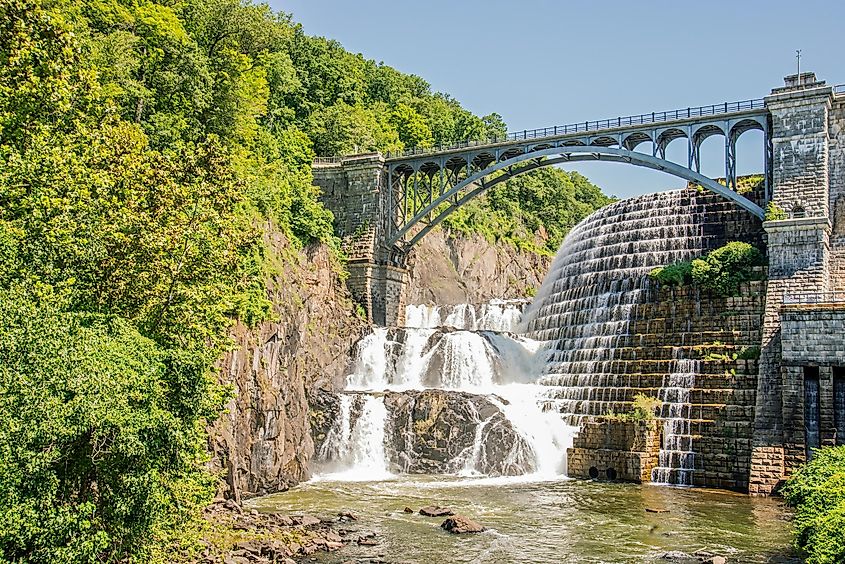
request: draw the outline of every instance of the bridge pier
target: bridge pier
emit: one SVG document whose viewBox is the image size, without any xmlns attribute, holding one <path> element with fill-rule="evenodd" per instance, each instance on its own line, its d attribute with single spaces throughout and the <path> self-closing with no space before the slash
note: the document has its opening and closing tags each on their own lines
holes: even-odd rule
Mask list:
<svg viewBox="0 0 845 564">
<path fill-rule="evenodd" d="M 784 312 L 784 297 L 807 293 L 819 295 L 831 288 L 830 204 L 831 170 L 831 127 L 842 127 L 831 113 L 834 89 L 816 81 L 813 73 L 805 73 L 799 81 L 797 76 L 786 77 L 786 87 L 774 89 L 765 101 L 772 118 L 772 203 L 787 214 L 787 219 L 768 219 L 763 225 L 768 241 L 769 272 L 757 388 L 749 493 L 767 495 L 807 457 L 804 418 L 804 379 L 795 375 L 802 367 L 791 366 L 791 360 L 783 356 L 783 348 L 791 349 L 795 341 L 807 341 L 813 327 L 794 325 L 784 334 L 781 319 Z"/>
<path fill-rule="evenodd" d="M 390 212 L 387 176 L 383 158 L 378 152 L 315 163 L 313 169 L 314 183 L 322 189 L 322 202 L 334 213 L 336 230 L 342 239 L 342 249 L 348 258 L 347 269 L 349 273 L 347 285 L 355 301 L 363 307 L 369 322 L 379 325 L 389 326 L 403 323 L 408 272 L 405 267 L 406 255 L 401 250 L 387 246 L 387 226 Z"/>
</svg>

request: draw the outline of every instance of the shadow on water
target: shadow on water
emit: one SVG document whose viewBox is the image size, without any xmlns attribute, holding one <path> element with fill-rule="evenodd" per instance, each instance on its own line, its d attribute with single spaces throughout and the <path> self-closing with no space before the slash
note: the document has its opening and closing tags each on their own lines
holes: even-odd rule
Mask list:
<svg viewBox="0 0 845 564">
<path fill-rule="evenodd" d="M 712 490 L 564 480 L 536 482 L 510 479 L 487 479 L 475 480 L 422 476 L 406 476 L 382 482 L 309 482 L 290 491 L 253 500 L 252 506 L 263 511 L 277 510 L 331 516 L 348 509 L 360 514 L 360 520 L 348 528 L 377 532 L 382 542 L 376 547 L 350 546 L 336 554 L 320 554 L 318 561 L 328 563 L 382 555 L 385 562 L 426 562 L 435 556 L 444 561 L 491 563 L 529 562 L 540 563 L 575 562 L 579 563 L 654 562 L 667 551 L 691 552 L 704 550 L 727 557 L 729 562 L 789 562 L 790 523 L 781 501 Z M 453 536 L 438 528 L 443 519 L 403 513 L 405 505 L 416 510 L 429 503 L 442 505 L 482 522 L 490 530 L 479 535 Z"/>
</svg>

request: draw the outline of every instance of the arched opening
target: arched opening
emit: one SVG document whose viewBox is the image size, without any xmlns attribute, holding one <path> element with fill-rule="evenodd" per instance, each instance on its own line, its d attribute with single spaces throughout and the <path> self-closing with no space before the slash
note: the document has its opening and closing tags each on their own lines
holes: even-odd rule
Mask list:
<svg viewBox="0 0 845 564">
<path fill-rule="evenodd" d="M 425 218 L 430 218 L 426 226 L 415 234 L 407 244 L 408 248 L 413 245 L 450 214 L 466 202 L 514 176 L 542 167 L 565 163 L 588 161 L 598 161 L 631 164 L 664 172 L 696 184 L 734 202 L 754 215 L 762 219 L 764 215 L 763 209 L 752 201 L 728 189 L 723 185 L 684 166 L 640 152 L 616 147 L 582 146 L 561 146 L 518 155 L 498 162 L 480 171 L 474 171 L 434 199 L 401 227 L 388 241 L 391 246 L 399 242 L 413 227 Z"/>
<path fill-rule="evenodd" d="M 724 179 L 726 174 L 725 161 L 725 137 L 720 130 L 715 132 L 709 132 L 699 137 L 698 150 L 698 172 L 709 178 L 720 179 Z"/>
</svg>

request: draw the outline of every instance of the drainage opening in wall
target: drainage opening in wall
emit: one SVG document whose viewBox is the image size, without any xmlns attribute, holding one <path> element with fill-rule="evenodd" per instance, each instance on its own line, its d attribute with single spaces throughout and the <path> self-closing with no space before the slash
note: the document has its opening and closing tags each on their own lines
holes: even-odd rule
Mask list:
<svg viewBox="0 0 845 564">
<path fill-rule="evenodd" d="M 617 471 L 613 468 L 607 468 L 606 471 L 606 476 L 608 480 L 615 480 L 617 476 Z"/>
<path fill-rule="evenodd" d="M 599 471 L 597 467 L 593 466 L 591 467 L 590 467 L 588 472 L 591 479 L 597 479 L 599 475 Z"/>
</svg>

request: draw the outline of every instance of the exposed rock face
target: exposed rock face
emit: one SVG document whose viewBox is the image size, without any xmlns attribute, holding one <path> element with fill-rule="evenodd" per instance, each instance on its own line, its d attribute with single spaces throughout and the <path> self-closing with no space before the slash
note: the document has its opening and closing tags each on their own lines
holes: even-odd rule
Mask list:
<svg viewBox="0 0 845 564">
<path fill-rule="evenodd" d="M 514 429 L 499 408 L 488 397 L 436 389 L 387 394 L 385 401 L 390 417 L 387 433 L 394 463 L 405 473 L 451 473 L 459 471 L 467 464 L 479 472 L 490 475 L 517 475 L 533 469 L 533 458 L 530 447 Z"/>
<path fill-rule="evenodd" d="M 355 317 L 346 289 L 332 269 L 328 252 L 324 247 L 313 247 L 295 256 L 283 236 L 271 233 L 267 240 L 279 256 L 295 257 L 286 260 L 279 278 L 269 281 L 268 288 L 278 322 L 266 322 L 251 330 L 239 324 L 232 331 L 237 347 L 220 361 L 221 381 L 234 385 L 236 396 L 228 405 L 228 410 L 210 430 L 210 445 L 213 455 L 212 466 L 226 470 L 225 495 L 236 498 L 285 490 L 308 476 L 307 463 L 315 451 L 310 431 L 308 398 L 320 388 L 340 389 L 349 363 L 349 351 L 363 331 L 363 323 Z"/>
<path fill-rule="evenodd" d="M 467 467 L 489 475 L 518 475 L 533 470 L 534 459 L 531 448 L 512 426 L 492 398 L 461 392 L 432 389 L 419 391 L 387 392 L 383 394 L 388 417 L 385 433 L 385 443 L 387 455 L 394 470 L 406 473 L 456 473 Z M 325 423 L 312 425 L 313 439 L 326 461 L 331 462 L 331 454 L 343 449 L 326 441 L 327 437 L 343 435 L 338 432 L 331 433 L 333 426 L 339 424 L 339 395 L 321 390 L 312 400 L 312 409 L 320 413 L 319 419 Z M 354 397 L 349 424 L 353 430 L 360 415 L 365 393 L 350 393 Z"/>
<path fill-rule="evenodd" d="M 495 299 L 527 297 L 539 287 L 549 268 L 551 258 L 519 250 L 509 245 L 492 243 L 478 235 L 472 237 L 454 236 L 441 229 L 435 229 L 424 237 L 416 246 L 411 260 L 410 283 L 407 295 L 407 303 L 449 305 L 464 303 L 482 303 Z"/>
</svg>

